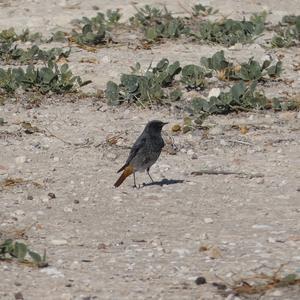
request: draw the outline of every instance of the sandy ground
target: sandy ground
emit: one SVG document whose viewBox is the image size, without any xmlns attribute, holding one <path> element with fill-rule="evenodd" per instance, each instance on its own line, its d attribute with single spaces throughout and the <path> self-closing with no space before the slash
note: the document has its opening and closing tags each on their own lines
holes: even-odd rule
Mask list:
<svg viewBox="0 0 300 300">
<path fill-rule="evenodd" d="M 160 119 L 171 123 L 165 129 L 166 135 L 171 135 L 171 125 L 182 122 L 182 117 L 165 108 L 151 111 L 132 107 L 110 108 L 100 100 L 87 98 L 72 103 L 70 97 L 56 99 L 52 96 L 38 107 L 27 109 L 23 103 L 10 101 L 0 108 L 0 115 L 7 123 L 0 127 L 0 179 L 19 178 L 25 180 L 24 184 L 1 189 L 0 239 L 12 236 L 15 229 L 26 229 L 27 244 L 40 253 L 47 249 L 49 268 L 35 269 L 15 263 L 0 263 L 0 299 L 14 299 L 19 291 L 25 299 L 210 299 L 244 299 L 240 297 L 222 295 L 211 283 L 224 281 L 232 284 L 235 280 L 264 272 L 271 275 L 284 263 L 282 275 L 299 271 L 300 265 L 300 179 L 300 112 L 265 112 L 232 114 L 227 116 L 212 116 L 205 121 L 208 130 L 173 136 L 178 152 L 173 156 L 166 149 L 151 170 L 156 183 L 150 186 L 146 174 L 138 174 L 137 181 L 146 185 L 139 189 L 133 189 L 131 177 L 117 190 L 112 187 L 117 177 L 116 171 L 125 161 L 130 147 L 149 119 Z M 169 42 L 149 50 L 132 51 L 127 47 L 100 49 L 96 54 L 74 48 L 70 64 L 75 73 L 94 81 L 85 91 L 92 92 L 104 88 L 107 80 L 118 80 L 120 72 L 125 72 L 138 60 L 146 67 L 152 62 L 166 56 L 171 60 L 180 59 L 181 63 L 199 62 L 200 56 L 209 55 L 223 47 Z M 70 21 L 77 17 L 95 15 L 94 4 L 104 11 L 108 8 L 121 8 L 123 13 L 128 16 L 134 12 L 128 1 L 49 1 L 0 1 L 0 29 L 12 26 L 21 29 L 25 24 L 34 31 L 41 30 L 46 34 L 54 30 L 71 28 Z M 284 73 L 281 77 L 294 81 L 288 85 L 283 83 L 270 83 L 264 88 L 268 96 L 299 95 L 300 87 L 299 71 L 294 71 L 292 65 L 300 59 L 299 49 L 267 50 L 258 43 L 225 49 L 227 56 L 242 62 L 252 56 L 261 61 L 267 53 L 274 55 L 283 54 Z M 212 5 L 231 17 L 249 16 L 253 11 L 271 10 L 270 21 L 277 22 L 285 14 L 300 12 L 299 1 L 217 1 L 203 2 Z M 265 295 L 254 295 L 249 299 L 299 299 L 300 287 L 270 289 Z M 233 175 L 209 175 L 193 176 L 191 172 L 204 169 L 242 172 L 263 177 Z M 27 135 L 21 125 L 25 120 L 38 128 L 39 132 Z M 171 10 L 179 13 L 183 12 L 181 4 L 166 1 Z M 79 63 L 80 58 L 93 56 L 98 60 L 97 64 Z M 204 276 L 208 283 L 197 287 L 194 281 L 199 276 Z M 117 146 L 108 144 L 107 137 L 120 136 Z M 250 130 L 244 134 L 239 130 L 242 125 Z M 56 198 L 49 197 L 48 193 L 54 193 Z"/>
</svg>

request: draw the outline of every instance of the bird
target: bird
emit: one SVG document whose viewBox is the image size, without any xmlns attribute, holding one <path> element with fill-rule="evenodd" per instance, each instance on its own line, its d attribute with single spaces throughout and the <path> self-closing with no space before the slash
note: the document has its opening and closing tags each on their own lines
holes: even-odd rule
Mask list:
<svg viewBox="0 0 300 300">
<path fill-rule="evenodd" d="M 153 120 L 148 122 L 140 136 L 136 140 L 131 149 L 127 160 L 125 164 L 116 172 L 118 173 L 124 171 L 116 182 L 115 181 L 114 187 L 118 188 L 129 175 L 133 174 L 134 182 L 134 187 L 137 187 L 136 182 L 135 173 L 139 171 L 140 172 L 146 171 L 152 182 L 154 182 L 149 172 L 151 166 L 156 162 L 159 157 L 162 150 L 165 144 L 163 139 L 161 135 L 161 131 L 164 125 L 168 124 L 167 122 L 163 122 L 158 120 Z"/>
</svg>

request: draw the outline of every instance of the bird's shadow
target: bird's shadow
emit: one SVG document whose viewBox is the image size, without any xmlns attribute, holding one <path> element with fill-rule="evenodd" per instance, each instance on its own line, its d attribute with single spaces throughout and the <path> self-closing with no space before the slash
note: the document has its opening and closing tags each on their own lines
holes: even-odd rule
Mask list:
<svg viewBox="0 0 300 300">
<path fill-rule="evenodd" d="M 161 186 L 166 185 L 170 185 L 174 184 L 183 183 L 184 181 L 185 180 L 169 179 L 164 179 L 160 181 L 156 181 L 148 183 L 143 183 L 141 187 L 145 187 L 150 186 L 157 185 Z"/>
</svg>

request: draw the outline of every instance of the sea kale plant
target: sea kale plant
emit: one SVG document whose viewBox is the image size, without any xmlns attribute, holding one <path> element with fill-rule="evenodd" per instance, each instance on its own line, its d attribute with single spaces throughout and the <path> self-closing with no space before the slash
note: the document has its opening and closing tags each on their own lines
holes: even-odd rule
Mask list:
<svg viewBox="0 0 300 300">
<path fill-rule="evenodd" d="M 135 68 L 132 68 L 133 72 L 132 74 L 122 74 L 120 80 L 120 84 L 110 81 L 107 83 L 106 92 L 106 97 L 110 105 L 117 105 L 123 102 L 136 103 L 142 105 L 142 106 L 160 103 L 169 96 L 164 89 L 170 86 L 174 80 L 174 78 L 181 70 L 178 60 L 171 65 L 167 59 L 163 59 L 154 67 L 150 66 L 144 74 L 137 74 L 140 70 L 140 66 L 138 63 Z M 178 93 L 172 95 L 173 98 L 178 98 Z"/>
</svg>

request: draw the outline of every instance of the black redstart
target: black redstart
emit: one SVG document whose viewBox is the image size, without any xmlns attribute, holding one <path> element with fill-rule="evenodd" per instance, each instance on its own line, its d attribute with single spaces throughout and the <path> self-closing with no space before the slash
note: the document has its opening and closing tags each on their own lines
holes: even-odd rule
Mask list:
<svg viewBox="0 0 300 300">
<path fill-rule="evenodd" d="M 146 170 L 152 182 L 153 180 L 149 173 L 150 167 L 156 162 L 160 155 L 161 151 L 165 144 L 161 134 L 162 127 L 167 124 L 163 122 L 156 120 L 148 122 L 142 134 L 138 138 L 131 149 L 129 156 L 125 164 L 118 172 L 124 171 L 123 172 L 119 179 L 118 179 L 114 185 L 115 187 L 119 187 L 122 183 L 129 175 L 133 174 L 134 178 L 134 185 L 136 188 L 135 172 L 139 171 L 141 172 Z"/>
</svg>

